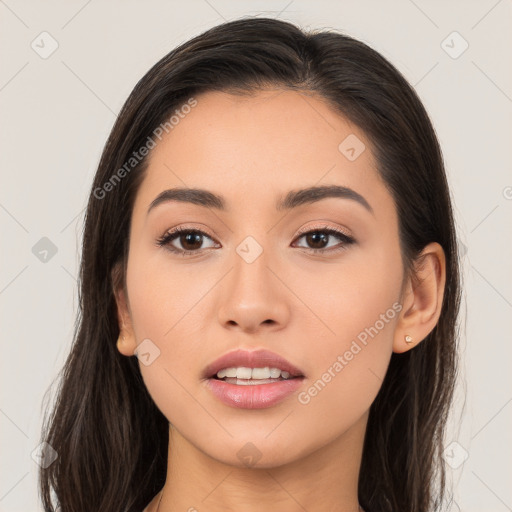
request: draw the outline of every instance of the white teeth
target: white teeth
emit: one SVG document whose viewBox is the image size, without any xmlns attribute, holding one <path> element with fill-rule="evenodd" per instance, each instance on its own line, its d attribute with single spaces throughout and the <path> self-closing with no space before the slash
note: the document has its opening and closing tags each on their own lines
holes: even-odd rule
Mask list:
<svg viewBox="0 0 512 512">
<path fill-rule="evenodd" d="M 251 379 L 252 369 L 250 368 L 242 367 L 238 367 L 236 373 L 236 378 L 239 379 Z"/>
<path fill-rule="evenodd" d="M 230 378 L 238 376 L 237 375 L 237 368 L 226 368 L 221 370 L 216 374 L 219 379 L 226 377 L 230 377 Z"/>
<path fill-rule="evenodd" d="M 273 378 L 279 378 L 281 374 L 281 370 L 280 370 L 277 368 L 271 368 L 270 371 L 270 377 Z"/>
<path fill-rule="evenodd" d="M 263 368 L 256 368 L 252 369 L 251 376 L 250 378 L 255 379 L 269 379 L 271 375 L 270 369 L 267 367 Z M 279 377 L 274 377 L 277 378 Z"/>
<path fill-rule="evenodd" d="M 290 372 L 283 371 L 278 368 L 271 368 L 267 367 L 261 368 L 235 367 L 221 369 L 216 375 L 220 379 L 226 377 L 231 378 L 235 377 L 239 379 L 248 379 L 262 380 L 271 378 L 276 379 L 280 377 L 287 380 L 290 376 Z"/>
</svg>

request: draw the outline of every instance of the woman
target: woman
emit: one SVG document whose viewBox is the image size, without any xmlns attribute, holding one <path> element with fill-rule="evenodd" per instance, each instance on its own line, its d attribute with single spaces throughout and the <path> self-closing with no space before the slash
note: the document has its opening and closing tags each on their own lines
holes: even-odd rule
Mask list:
<svg viewBox="0 0 512 512">
<path fill-rule="evenodd" d="M 39 475 L 44 510 L 54 510 L 54 500 L 65 511 L 130 511 L 161 512 L 183 510 L 426 512 L 441 509 L 446 493 L 442 459 L 443 435 L 454 388 L 460 284 L 455 227 L 441 152 L 428 115 L 411 86 L 389 62 L 362 42 L 334 32 L 304 32 L 290 23 L 266 18 L 248 18 L 222 24 L 172 50 L 141 79 L 123 107 L 105 147 L 91 191 L 85 222 L 80 279 L 81 313 L 56 404 L 44 427 L 43 438 L 58 454 L 57 460 Z"/>
</svg>

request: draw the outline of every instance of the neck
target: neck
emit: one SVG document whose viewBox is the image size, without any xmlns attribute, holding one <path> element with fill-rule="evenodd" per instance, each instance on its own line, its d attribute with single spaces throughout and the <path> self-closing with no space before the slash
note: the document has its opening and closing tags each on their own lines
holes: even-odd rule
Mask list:
<svg viewBox="0 0 512 512">
<path fill-rule="evenodd" d="M 263 467 L 240 467 L 240 462 L 236 460 L 235 465 L 214 459 L 190 443 L 174 428 L 170 425 L 167 479 L 161 493 L 155 497 L 155 512 L 172 512 L 177 510 L 215 512 L 222 510 L 243 510 L 247 512 L 260 512 L 265 509 L 280 512 L 317 512 L 332 511 L 359 512 L 357 488 L 367 418 L 365 414 L 351 429 L 328 444 L 312 450 L 304 456 L 281 464 L 268 463 Z"/>
</svg>

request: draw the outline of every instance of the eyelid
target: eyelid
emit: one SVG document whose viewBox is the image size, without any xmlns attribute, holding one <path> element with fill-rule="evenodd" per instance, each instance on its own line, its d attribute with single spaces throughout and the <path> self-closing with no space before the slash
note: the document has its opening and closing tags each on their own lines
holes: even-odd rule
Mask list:
<svg viewBox="0 0 512 512">
<path fill-rule="evenodd" d="M 334 226 L 324 223 L 320 224 L 317 224 L 304 227 L 299 229 L 295 236 L 296 237 L 309 233 L 316 230 L 328 229 L 339 232 L 343 234 L 349 238 L 353 238 L 348 230 L 346 230 L 337 226 Z M 202 232 L 212 239 L 219 243 L 215 238 L 208 230 L 207 228 L 203 227 L 190 226 L 185 224 L 186 225 L 181 225 L 171 228 L 167 229 L 163 234 L 161 238 L 184 231 L 198 231 Z"/>
<path fill-rule="evenodd" d="M 164 232 L 163 237 L 171 234 L 175 234 L 181 232 L 195 231 L 203 233 L 218 243 L 213 234 L 202 224 L 198 225 L 181 224 L 179 225 L 168 229 Z"/>
<path fill-rule="evenodd" d="M 344 228 L 338 226 L 334 226 L 326 223 L 311 225 L 301 228 L 296 235 L 297 237 L 315 230 L 331 230 L 339 232 L 349 238 L 353 238 L 350 232 Z"/>
</svg>

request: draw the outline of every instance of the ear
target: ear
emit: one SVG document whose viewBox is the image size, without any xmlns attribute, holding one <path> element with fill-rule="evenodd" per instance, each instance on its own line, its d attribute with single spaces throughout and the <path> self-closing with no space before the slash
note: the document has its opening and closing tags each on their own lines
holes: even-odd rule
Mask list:
<svg viewBox="0 0 512 512">
<path fill-rule="evenodd" d="M 413 274 L 407 279 L 403 293 L 402 310 L 395 331 L 395 336 L 393 344 L 393 353 L 403 353 L 413 348 L 426 337 L 434 328 L 437 323 L 441 313 L 446 277 L 446 267 L 444 250 L 440 244 L 433 242 L 425 247 L 415 263 Z M 409 344 L 405 340 L 406 335 L 412 339 Z"/>
<path fill-rule="evenodd" d="M 117 343 L 117 348 L 122 355 L 129 356 L 133 356 L 135 351 L 136 345 L 127 293 L 124 274 L 123 263 L 119 261 L 112 270 L 111 277 L 112 285 L 117 307 L 117 314 L 120 334 Z"/>
</svg>

